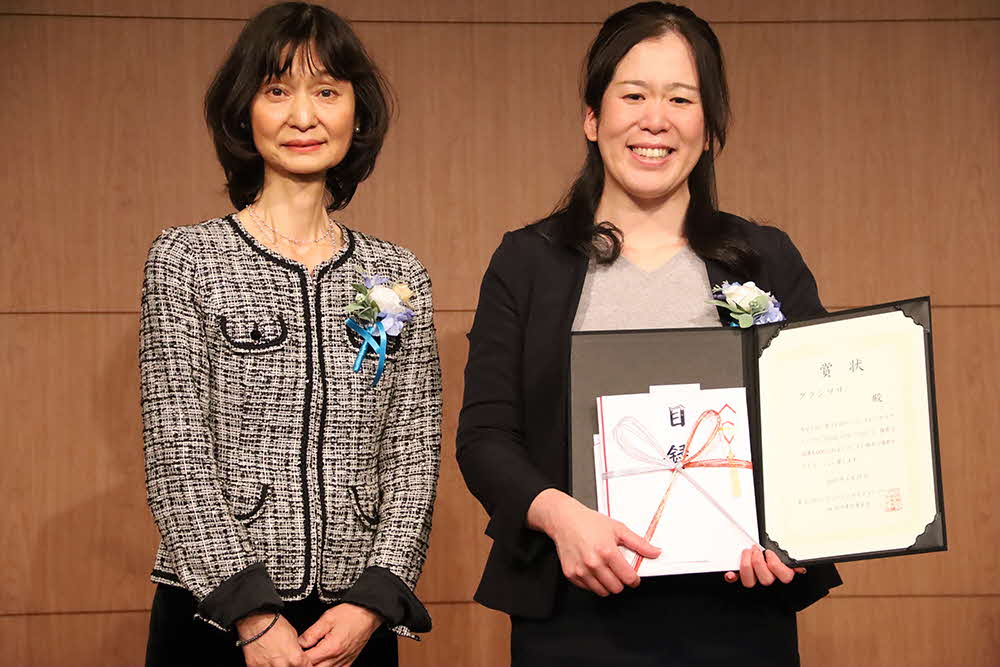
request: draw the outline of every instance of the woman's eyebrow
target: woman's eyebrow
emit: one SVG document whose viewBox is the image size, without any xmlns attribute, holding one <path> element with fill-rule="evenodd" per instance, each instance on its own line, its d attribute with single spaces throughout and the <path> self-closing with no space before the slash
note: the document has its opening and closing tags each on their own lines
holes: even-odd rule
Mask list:
<svg viewBox="0 0 1000 667">
<path fill-rule="evenodd" d="M 288 83 L 301 78 L 307 81 L 324 81 L 339 82 L 342 80 L 331 74 L 325 68 L 310 71 L 306 73 L 294 72 L 291 69 L 285 72 L 265 80 L 265 83 Z"/>
<path fill-rule="evenodd" d="M 697 86 L 689 84 L 678 82 L 674 82 L 665 87 L 669 89 L 676 88 L 682 88 L 696 93 L 699 92 L 699 88 Z"/>
<path fill-rule="evenodd" d="M 325 69 L 317 70 L 311 73 L 311 78 L 315 80 L 326 80 L 337 83 L 345 82 L 346 81 L 331 73 Z"/>
<path fill-rule="evenodd" d="M 616 85 L 632 85 L 645 88 L 649 88 L 650 87 L 648 83 L 644 81 L 640 80 L 625 80 L 617 82 L 616 81 Z"/>
<path fill-rule="evenodd" d="M 693 85 L 680 82 L 671 82 L 663 86 L 664 89 L 682 88 L 697 92 L 699 91 L 698 87 Z M 633 85 L 649 89 L 653 87 L 648 82 L 641 80 L 624 80 L 616 83 L 616 85 Z"/>
</svg>

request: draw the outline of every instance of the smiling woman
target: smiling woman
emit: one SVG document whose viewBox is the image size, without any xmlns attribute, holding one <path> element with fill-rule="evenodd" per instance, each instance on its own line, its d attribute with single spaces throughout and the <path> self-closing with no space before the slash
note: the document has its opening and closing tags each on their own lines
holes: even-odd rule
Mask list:
<svg viewBox="0 0 1000 667">
<path fill-rule="evenodd" d="M 388 87 L 355 34 L 341 18 L 317 4 L 286 3 L 267 8 L 248 22 L 206 93 L 205 114 L 236 212 L 195 225 L 167 229 L 154 241 L 146 264 L 141 321 L 140 361 L 148 502 L 162 538 L 152 576 L 157 585 L 151 616 L 146 665 L 281 667 L 397 664 L 396 636 L 429 631 L 430 617 L 413 592 L 425 558 L 438 470 L 441 413 L 440 378 L 429 277 L 411 252 L 335 222 L 330 215 L 348 205 L 360 183 L 371 174 L 388 128 L 391 109 Z"/>
<path fill-rule="evenodd" d="M 648 199 L 668 198 L 688 191 L 687 178 L 708 147 L 704 116 L 698 85 L 698 74 L 693 55 L 685 39 L 672 31 L 660 36 L 642 41 L 630 50 L 620 62 L 599 108 L 588 108 L 585 120 L 585 135 L 590 142 L 595 142 L 603 158 L 606 175 L 603 195 L 606 205 L 612 205 L 611 200 L 636 195 Z"/>
<path fill-rule="evenodd" d="M 786 567 L 773 553 L 751 548 L 740 553 L 740 572 L 653 577 L 642 582 L 621 552 L 622 546 L 647 559 L 657 559 L 661 550 L 619 522 L 590 509 L 568 495 L 569 445 L 567 427 L 571 331 L 720 326 L 731 319 L 710 304 L 713 283 L 753 281 L 781 298 L 783 310 L 790 318 L 822 313 L 815 280 L 785 233 L 717 210 L 713 160 L 725 143 L 729 106 L 721 46 L 710 25 L 684 6 L 648 1 L 620 10 L 606 20 L 587 53 L 583 121 L 588 156 L 580 174 L 553 215 L 504 236 L 484 276 L 469 344 L 464 403 L 459 422 L 456 454 L 467 484 L 491 516 L 486 533 L 495 540 L 475 599 L 511 615 L 511 652 L 514 665 L 585 666 L 798 665 L 795 613 L 841 582 L 833 566 L 816 566 L 808 573 Z"/>
</svg>

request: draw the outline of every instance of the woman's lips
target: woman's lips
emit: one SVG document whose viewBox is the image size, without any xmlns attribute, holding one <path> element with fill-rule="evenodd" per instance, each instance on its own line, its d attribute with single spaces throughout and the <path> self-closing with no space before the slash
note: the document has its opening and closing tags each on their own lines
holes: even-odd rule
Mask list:
<svg viewBox="0 0 1000 667">
<path fill-rule="evenodd" d="M 646 147 L 628 146 L 629 153 L 639 162 L 646 165 L 660 165 L 668 161 L 677 150 L 667 147 L 658 147 L 654 148 Z"/>
<path fill-rule="evenodd" d="M 284 147 L 296 152 L 304 153 L 316 151 L 323 146 L 323 142 L 316 142 L 314 143 L 291 143 L 283 144 Z"/>
</svg>

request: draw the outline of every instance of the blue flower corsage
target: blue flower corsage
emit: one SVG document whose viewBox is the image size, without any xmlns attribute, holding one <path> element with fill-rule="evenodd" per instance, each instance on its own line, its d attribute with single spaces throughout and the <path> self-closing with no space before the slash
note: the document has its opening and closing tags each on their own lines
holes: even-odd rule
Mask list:
<svg viewBox="0 0 1000 667">
<path fill-rule="evenodd" d="M 752 280 L 744 283 L 732 282 L 723 282 L 721 286 L 713 286 L 712 291 L 713 298 L 708 303 L 728 310 L 735 321 L 730 325 L 745 328 L 756 325 L 782 321 L 786 319 L 780 309 L 781 304 L 773 295 L 760 289 Z"/>
<path fill-rule="evenodd" d="M 413 292 L 405 283 L 399 282 L 391 283 L 385 276 L 372 275 L 363 277 L 362 283 L 354 284 L 355 296 L 346 309 L 348 316 L 344 323 L 362 338 L 360 349 L 353 365 L 353 372 L 361 371 L 362 362 L 369 349 L 377 354 L 378 362 L 371 386 L 376 386 L 381 377 L 385 367 L 388 338 L 399 336 L 406 324 L 413 319 L 414 313 L 410 305 Z"/>
</svg>

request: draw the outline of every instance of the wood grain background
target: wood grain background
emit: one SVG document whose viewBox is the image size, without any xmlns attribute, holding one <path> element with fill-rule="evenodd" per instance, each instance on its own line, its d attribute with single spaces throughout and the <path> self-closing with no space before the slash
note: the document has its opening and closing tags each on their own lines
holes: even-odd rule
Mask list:
<svg viewBox="0 0 1000 667">
<path fill-rule="evenodd" d="M 147 579 L 157 535 L 145 506 L 138 402 L 137 309 L 144 253 L 159 230 L 230 211 L 199 110 L 204 88 L 245 19 L 264 4 L 249 0 L 4 0 L 0 2 L 0 52 L 8 66 L 2 82 L 0 193 L 7 212 L 0 230 L 0 498 L 0 666 L 141 665 L 152 588 Z M 951 548 L 944 553 L 843 565 L 845 586 L 799 616 L 804 665 L 983 665 L 1000 663 L 1000 525 L 992 495 L 1000 479 L 992 454 L 1000 427 L 1000 194 L 1000 4 L 995 0 L 820 0 L 704 0 L 691 5 L 714 24 L 725 48 L 737 117 L 718 177 L 724 209 L 777 224 L 790 233 L 815 273 L 827 306 L 844 307 L 925 294 L 933 297 L 941 446 Z M 435 618 L 435 630 L 420 643 L 402 642 L 403 665 L 502 666 L 508 659 L 508 620 L 470 601 L 488 545 L 484 514 L 465 489 L 452 454 L 467 340 L 481 274 L 502 233 L 546 214 L 567 186 L 583 155 L 577 87 L 583 52 L 605 15 L 626 3 L 598 0 L 551 2 L 536 0 L 345 0 L 330 6 L 350 19 L 398 92 L 400 111 L 375 174 L 342 217 L 348 224 L 412 248 L 433 274 L 445 388 L 445 452 L 430 555 L 418 592 Z"/>
</svg>

